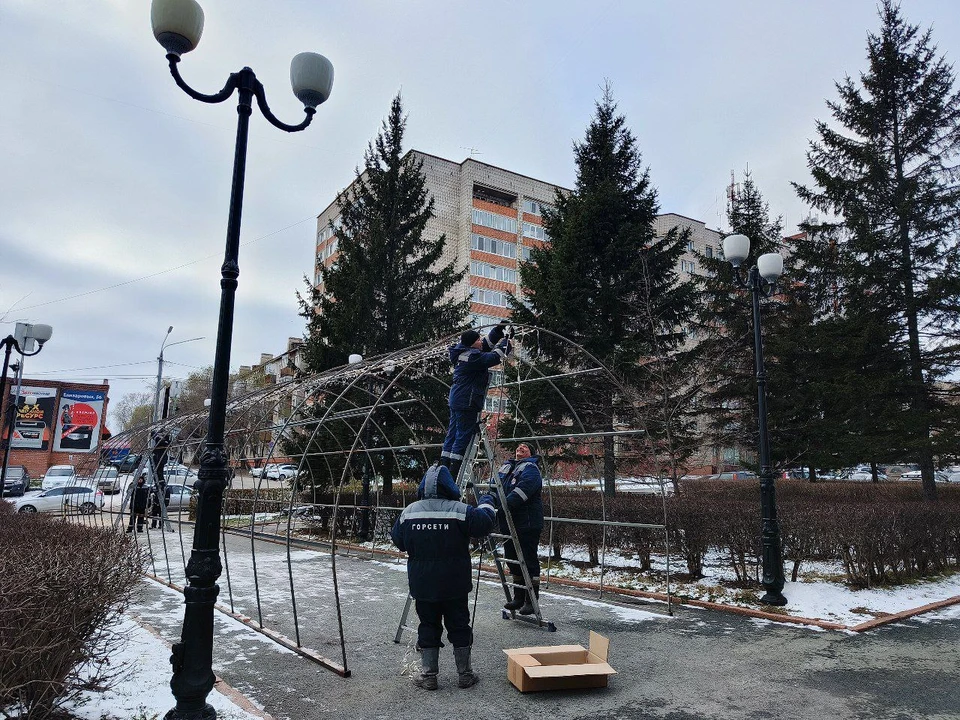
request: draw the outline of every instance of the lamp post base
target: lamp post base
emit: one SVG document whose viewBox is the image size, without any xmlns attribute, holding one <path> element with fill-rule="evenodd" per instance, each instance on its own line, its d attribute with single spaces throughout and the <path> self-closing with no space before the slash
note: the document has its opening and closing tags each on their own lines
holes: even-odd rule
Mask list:
<svg viewBox="0 0 960 720">
<path fill-rule="evenodd" d="M 203 709 L 197 711 L 184 714 L 179 712 L 175 709 L 170 710 L 164 717 L 164 720 L 217 720 L 217 715 L 216 710 L 210 704 L 206 704 Z"/>
</svg>

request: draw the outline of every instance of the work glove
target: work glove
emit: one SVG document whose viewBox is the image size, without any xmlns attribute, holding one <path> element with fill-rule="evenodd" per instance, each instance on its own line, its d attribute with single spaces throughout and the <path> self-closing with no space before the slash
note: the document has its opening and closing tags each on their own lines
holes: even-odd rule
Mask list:
<svg viewBox="0 0 960 720">
<path fill-rule="evenodd" d="M 509 339 L 504 338 L 496 346 L 503 350 L 505 355 L 509 356 L 512 350 L 512 344 Z"/>
<path fill-rule="evenodd" d="M 489 494 L 485 494 L 478 498 L 478 506 L 486 504 L 495 508 L 497 507 L 497 503 L 495 498 Z"/>
</svg>

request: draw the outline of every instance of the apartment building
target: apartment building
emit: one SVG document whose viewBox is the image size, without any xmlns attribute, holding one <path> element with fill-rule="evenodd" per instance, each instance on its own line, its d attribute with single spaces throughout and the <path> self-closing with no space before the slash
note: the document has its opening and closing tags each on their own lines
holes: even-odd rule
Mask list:
<svg viewBox="0 0 960 720">
<path fill-rule="evenodd" d="M 427 225 L 425 233 L 432 238 L 445 233 L 447 241 L 442 263 L 450 263 L 467 271 L 463 281 L 454 291 L 457 298 L 470 298 L 472 321 L 478 325 L 493 323 L 509 315 L 507 308 L 508 293 L 520 294 L 518 264 L 529 258 L 531 249 L 551 241 L 542 224 L 543 208 L 551 206 L 557 192 L 566 193 L 568 189 L 468 158 L 459 163 L 412 149 L 408 154 L 422 163 L 428 192 L 435 200 L 435 216 Z M 689 227 L 691 231 L 689 249 L 681 260 L 681 271 L 691 274 L 698 272 L 695 249 L 709 256 L 720 251 L 721 235 L 700 221 L 671 213 L 657 216 L 656 233 L 663 234 L 674 226 Z M 338 243 L 335 231 L 339 218 L 339 210 L 335 200 L 317 218 L 315 285 L 320 286 L 319 266 L 330 266 L 336 260 Z"/>
</svg>

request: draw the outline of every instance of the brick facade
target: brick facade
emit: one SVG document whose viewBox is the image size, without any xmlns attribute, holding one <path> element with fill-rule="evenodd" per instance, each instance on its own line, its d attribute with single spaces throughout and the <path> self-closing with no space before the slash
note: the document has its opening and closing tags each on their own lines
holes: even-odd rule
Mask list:
<svg viewBox="0 0 960 720">
<path fill-rule="evenodd" d="M 47 449 L 11 448 L 8 465 L 24 465 L 34 480 L 45 472 L 51 465 L 68 464 L 76 466 L 79 473 L 91 473 L 99 464 L 99 445 L 94 445 L 90 451 L 54 451 L 54 433 L 51 427 Z M 104 403 L 100 418 L 99 436 L 101 445 L 105 440 L 104 435 L 109 399 L 108 395 L 109 385 L 105 380 L 103 384 L 90 384 L 28 379 L 23 378 L 22 387 L 52 388 L 56 393 L 53 409 L 54 421 L 59 410 L 64 390 L 93 391 L 104 393 Z M 8 413 L 12 413 L 12 404 L 16 387 L 15 380 L 9 378 L 3 390 L 0 417 L 4 419 L 3 428 L 0 437 L 5 445 L 10 430 Z"/>
</svg>

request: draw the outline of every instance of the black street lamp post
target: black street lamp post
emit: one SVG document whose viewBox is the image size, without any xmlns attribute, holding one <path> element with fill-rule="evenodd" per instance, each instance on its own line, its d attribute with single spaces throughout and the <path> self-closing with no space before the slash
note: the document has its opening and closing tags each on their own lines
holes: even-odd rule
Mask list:
<svg viewBox="0 0 960 720">
<path fill-rule="evenodd" d="M 219 550 L 222 499 L 229 472 L 224 440 L 235 295 L 239 274 L 238 255 L 249 120 L 254 97 L 263 116 L 273 125 L 287 132 L 301 131 L 311 123 L 316 107 L 329 97 L 333 82 L 333 67 L 327 59 L 315 53 L 300 53 L 292 59 L 290 74 L 294 94 L 304 105 L 305 118 L 299 125 L 288 125 L 277 119 L 267 105 L 264 88 L 249 67 L 231 75 L 222 90 L 212 95 L 196 92 L 181 78 L 177 67 L 181 55 L 197 47 L 203 28 L 203 12 L 196 0 L 152 0 L 151 15 L 154 36 L 167 52 L 170 70 L 176 84 L 191 97 L 204 103 L 221 103 L 238 91 L 238 122 L 225 254 L 221 272 L 221 297 L 207 435 L 198 475 L 198 503 L 191 555 L 186 569 L 185 608 L 181 639 L 172 649 L 173 676 L 170 683 L 177 705 L 164 716 L 171 720 L 210 720 L 216 718 L 216 710 L 205 701 L 216 680 L 212 668 L 213 642 L 213 612 L 219 588 L 216 582 L 222 571 Z"/>
<path fill-rule="evenodd" d="M 779 253 L 769 253 L 759 256 L 756 265 L 749 270 L 746 279 L 741 276 L 740 267 L 750 252 L 750 239 L 743 235 L 731 235 L 723 240 L 724 257 L 734 266 L 735 283 L 751 292 L 758 404 L 761 509 L 762 523 L 762 583 L 766 591 L 760 602 L 777 606 L 787 605 L 787 599 L 782 593 L 785 583 L 783 568 L 781 537 L 776 508 L 775 484 L 771 465 L 767 421 L 766 389 L 767 377 L 764 364 L 760 309 L 760 297 L 770 297 L 783 270 L 783 259 Z"/>
<path fill-rule="evenodd" d="M 9 335 L 0 342 L 4 347 L 4 356 L 2 370 L 0 374 L 0 392 L 6 393 L 6 383 L 11 355 L 14 350 L 23 357 L 29 357 L 38 354 L 52 335 L 52 327 L 44 324 L 17 324 L 17 335 Z M 12 419 L 9 425 L 3 451 L 2 464 L 0 468 L 0 497 L 2 495 L 5 484 L 9 456 L 14 434 L 17 412 L 17 398 L 10 399 L 12 413 L 8 413 L 4 415 L 4 421 L 9 414 Z M 29 350 L 35 340 L 37 347 L 35 351 Z"/>
</svg>

